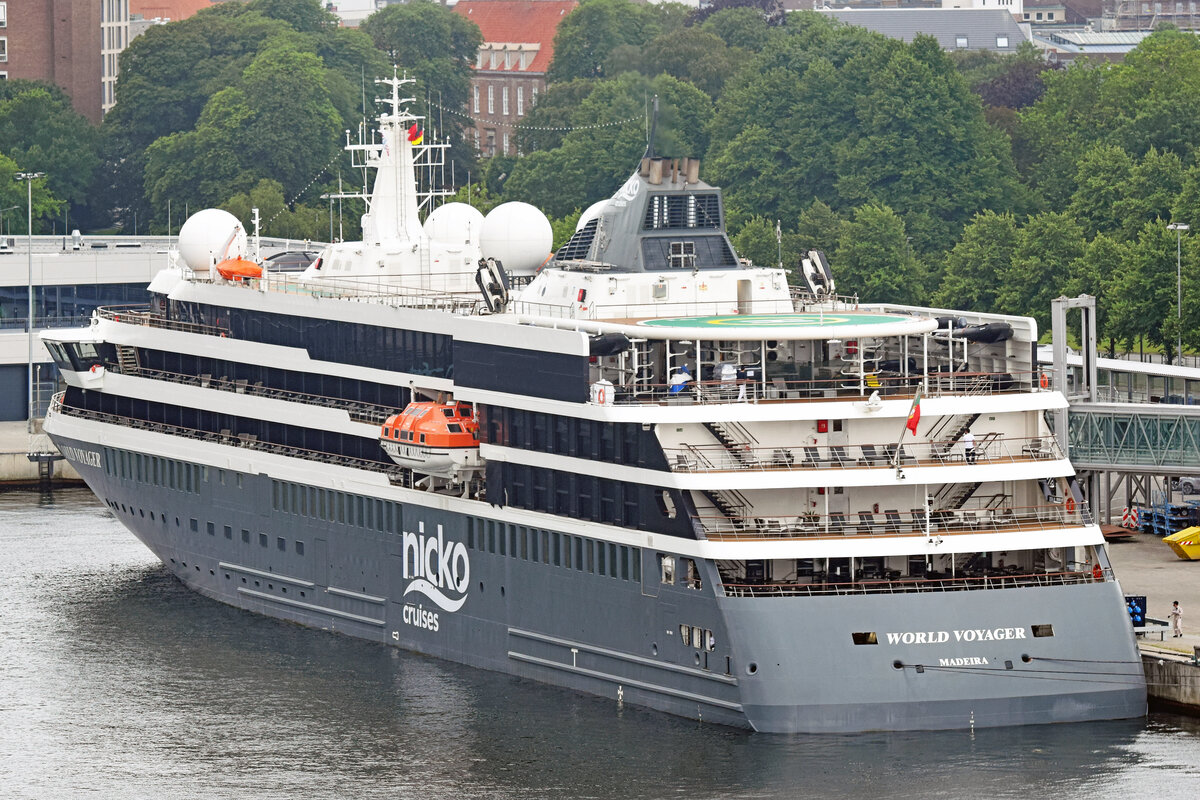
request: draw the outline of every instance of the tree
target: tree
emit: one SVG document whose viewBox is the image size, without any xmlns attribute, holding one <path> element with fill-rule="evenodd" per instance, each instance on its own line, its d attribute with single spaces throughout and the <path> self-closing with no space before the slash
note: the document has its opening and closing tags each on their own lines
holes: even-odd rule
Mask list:
<svg viewBox="0 0 1200 800">
<path fill-rule="evenodd" d="M 554 38 L 554 57 L 547 74 L 547 81 L 552 82 L 581 78 L 606 77 L 605 67 L 608 56 L 621 45 L 634 45 L 640 47 L 663 31 L 658 11 L 652 6 L 631 3 L 627 0 L 584 0 L 560 22 Z"/>
<path fill-rule="evenodd" d="M 1114 298 L 1111 309 L 1113 330 L 1116 336 L 1130 346 L 1139 337 L 1160 346 L 1169 357 L 1174 353 L 1177 327 L 1175 327 L 1177 282 L 1176 277 L 1176 236 L 1159 221 L 1145 224 L 1134 242 L 1129 243 L 1124 259 L 1111 286 Z"/>
<path fill-rule="evenodd" d="M 1083 230 L 1068 213 L 1045 212 L 1031 217 L 1019 231 L 1016 250 L 1009 267 L 1003 272 L 997 298 L 1000 309 L 1006 313 L 1031 315 L 1043 331 L 1049 328 L 1051 301 L 1061 294 L 1069 275 L 1069 265 L 1083 254 L 1085 239 Z"/>
<path fill-rule="evenodd" d="M 746 222 L 731 240 L 739 257 L 748 259 L 757 266 L 775 266 L 779 260 L 779 247 L 776 239 L 775 222 L 762 217 L 754 217 Z"/>
<path fill-rule="evenodd" d="M 752 7 L 732 7 L 717 10 L 705 19 L 701 26 L 703 30 L 713 33 L 721 37 L 727 46 L 753 52 L 760 52 L 766 47 L 771 34 L 771 30 L 767 16 L 762 10 Z"/>
<path fill-rule="evenodd" d="M 291 209 L 285 204 L 283 188 L 279 182 L 263 178 L 249 192 L 233 195 L 220 206 L 238 217 L 246 230 L 253 231 L 253 208 L 259 209 L 263 233 L 274 237 L 296 239 L 323 240 L 329 236 L 329 213 L 327 208 L 316 205 L 294 204 Z M 357 221 L 352 226 L 357 230 Z"/>
<path fill-rule="evenodd" d="M 295 30 L 302 32 L 317 32 L 338 26 L 338 17 L 325 9 L 319 0 L 251 0 L 247 6 L 250 11 L 257 12 L 266 17 L 282 20 Z"/>
<path fill-rule="evenodd" d="M 1076 188 L 1069 205 L 1069 210 L 1082 225 L 1089 236 L 1093 236 L 1100 232 L 1113 232 L 1120 228 L 1122 221 L 1116 212 L 1116 204 L 1125 195 L 1133 169 L 1133 159 L 1119 146 L 1097 143 L 1087 150 L 1079 160 L 1075 182 Z"/>
<path fill-rule="evenodd" d="M 475 151 L 464 134 L 465 118 L 460 115 L 469 98 L 472 69 L 482 42 L 482 34 L 474 23 L 432 0 L 413 0 L 407 3 L 389 5 L 368 17 L 360 27 L 391 60 L 418 82 L 413 95 L 418 98 L 418 111 L 426 109 L 430 121 L 439 120 L 439 134 L 452 145 L 446 156 L 454 165 L 457 178 L 463 178 L 475 163 Z"/>
<path fill-rule="evenodd" d="M 52 197 L 70 204 L 73 218 L 76 210 L 88 203 L 90 183 L 99 164 L 97 131 L 85 118 L 74 110 L 67 95 L 58 86 L 23 80 L 0 81 L 0 151 L 26 171 L 46 172 L 46 185 Z M 27 203 L 22 194 L 21 206 Z"/>
<path fill-rule="evenodd" d="M 167 200 L 186 200 L 198 206 L 219 204 L 235 194 L 248 191 L 264 176 L 279 181 L 291 202 L 330 166 L 337 153 L 337 134 L 341 122 L 323 82 L 323 67 L 319 58 L 281 42 L 263 51 L 246 69 L 237 85 L 220 91 L 210 99 L 194 131 L 163 137 L 147 149 L 146 189 L 156 208 L 165 208 Z"/>
<path fill-rule="evenodd" d="M 650 77 L 665 73 L 689 82 L 714 98 L 719 95 L 724 83 L 734 70 L 734 57 L 720 37 L 695 27 L 691 27 L 663 34 L 650 40 L 644 47 L 625 46 L 615 49 L 605 68 L 605 74 L 618 75 L 622 68 L 633 68 Z"/>
<path fill-rule="evenodd" d="M 1016 222 L 1011 214 L 998 214 L 989 210 L 977 214 L 965 228 L 961 239 L 947 255 L 940 285 L 933 299 L 934 304 L 942 307 L 989 312 L 996 310 L 1001 278 L 1010 268 L 1018 243 L 1018 231 Z"/>
<path fill-rule="evenodd" d="M 809 207 L 802 212 L 797 221 L 796 232 L 797 239 L 796 250 L 801 254 L 813 249 L 831 252 L 839 240 L 845 221 L 839 216 L 825 203 L 818 199 L 813 201 Z"/>
<path fill-rule="evenodd" d="M 17 172 L 30 171 L 0 152 L 0 208 L 5 209 L 4 220 L 5 228 L 11 232 L 27 231 L 27 221 L 29 212 L 30 188 L 24 181 L 19 182 L 14 179 Z M 32 215 L 35 222 L 35 232 L 39 232 L 39 221 L 57 217 L 61 208 L 61 202 L 55 198 L 49 189 L 47 177 L 32 181 Z M 6 210 L 15 207 L 11 212 Z"/>
<path fill-rule="evenodd" d="M 886 205 L 866 205 L 855 210 L 853 219 L 845 224 L 838 245 L 834 262 L 838 293 L 847 294 L 854 293 L 867 301 L 912 304 L 923 302 L 927 293 L 922 281 L 920 265 L 908 243 L 903 219 Z"/>
<path fill-rule="evenodd" d="M 685 155 L 700 153 L 705 147 L 703 122 L 712 108 L 707 96 L 691 85 L 663 74 L 652 80 L 635 73 L 627 73 L 616 79 L 600 81 L 570 116 L 571 131 L 566 134 L 560 147 L 536 152 L 518 160 L 504 187 L 505 199 L 529 201 L 551 216 L 564 216 L 576 207 L 584 208 L 599 199 L 609 196 L 631 175 L 645 150 L 645 99 L 658 94 L 660 113 L 655 149 L 658 154 Z"/>
<path fill-rule="evenodd" d="M 1089 294 L 1097 298 L 1097 335 L 1099 340 L 1108 339 L 1110 357 L 1115 356 L 1117 335 L 1111 323 L 1113 308 L 1121 302 L 1121 295 L 1117 287 L 1121 278 L 1122 268 L 1127 258 L 1125 244 L 1105 234 L 1099 234 L 1086 245 L 1082 255 L 1068 266 L 1069 278 L 1065 295 L 1070 296 Z"/>
</svg>

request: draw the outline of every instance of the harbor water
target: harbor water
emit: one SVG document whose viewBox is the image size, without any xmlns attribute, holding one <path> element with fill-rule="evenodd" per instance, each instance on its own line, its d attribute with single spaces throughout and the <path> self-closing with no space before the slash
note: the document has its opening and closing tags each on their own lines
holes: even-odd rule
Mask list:
<svg viewBox="0 0 1200 800">
<path fill-rule="evenodd" d="M 0 493 L 0 796 L 8 798 L 281 798 L 310 797 L 385 798 L 795 798 L 960 798 L 1194 798 L 1200 795 L 1200 720 L 1161 713 L 1136 721 L 950 732 L 816 736 L 757 735 L 673 717 L 326 633 L 301 628 L 220 605 L 182 588 L 87 489 Z"/>
</svg>

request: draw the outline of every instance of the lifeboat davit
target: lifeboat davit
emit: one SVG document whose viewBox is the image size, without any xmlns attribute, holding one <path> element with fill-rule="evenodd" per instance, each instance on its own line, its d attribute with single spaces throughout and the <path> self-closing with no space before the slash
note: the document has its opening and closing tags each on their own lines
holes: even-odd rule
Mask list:
<svg viewBox="0 0 1200 800">
<path fill-rule="evenodd" d="M 478 423 L 471 405 L 463 402 L 445 402 L 425 401 L 409 403 L 402 412 L 387 419 L 382 426 L 380 440 L 383 449 L 396 463 L 420 473 L 456 480 L 460 480 L 468 473 L 482 470 L 483 463 L 479 455 Z"/>
<path fill-rule="evenodd" d="M 216 266 L 217 271 L 225 280 L 238 281 L 261 278 L 263 268 L 257 263 L 238 257 L 222 260 Z"/>
</svg>

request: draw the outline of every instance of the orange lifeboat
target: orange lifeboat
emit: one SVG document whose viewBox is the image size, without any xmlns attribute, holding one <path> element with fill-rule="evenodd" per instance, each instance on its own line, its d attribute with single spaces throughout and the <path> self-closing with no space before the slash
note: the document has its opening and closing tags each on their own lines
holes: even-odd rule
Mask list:
<svg viewBox="0 0 1200 800">
<path fill-rule="evenodd" d="M 216 266 L 216 270 L 225 280 L 238 281 L 260 278 L 262 274 L 262 267 L 257 263 L 238 257 L 222 260 Z"/>
<path fill-rule="evenodd" d="M 472 406 L 466 403 L 425 401 L 409 403 L 402 412 L 387 419 L 381 428 L 380 443 L 384 450 L 396 463 L 421 473 L 458 480 L 464 473 L 478 471 L 483 467 L 479 454 L 478 424 Z"/>
</svg>

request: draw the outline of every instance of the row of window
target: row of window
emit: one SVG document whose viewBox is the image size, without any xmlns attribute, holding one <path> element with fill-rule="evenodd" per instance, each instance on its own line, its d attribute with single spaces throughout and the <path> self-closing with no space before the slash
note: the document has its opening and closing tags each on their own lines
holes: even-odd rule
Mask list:
<svg viewBox="0 0 1200 800">
<path fill-rule="evenodd" d="M 208 480 L 208 467 L 155 456 L 104 447 L 102 451 L 105 472 L 109 475 L 146 484 L 196 494 L 200 483 Z M 237 484 L 240 489 L 242 476 L 238 472 Z M 224 470 L 221 477 L 224 482 Z"/>
<path fill-rule="evenodd" d="M 487 478 L 489 500 L 511 506 L 585 520 L 690 538 L 694 537 L 691 516 L 678 510 L 686 507 L 680 491 L 564 471 L 504 462 L 489 461 Z"/>
<path fill-rule="evenodd" d="M 207 376 L 228 381 L 245 381 L 249 385 L 289 392 L 343 400 L 349 403 L 364 403 L 398 409 L 407 405 L 409 398 L 408 388 L 316 372 L 306 372 L 282 369 L 267 363 L 250 363 L 205 357 L 188 353 L 139 349 L 138 354 L 139 363 L 143 368 L 190 376 Z"/>
<path fill-rule="evenodd" d="M 146 509 L 138 509 L 109 499 L 105 502 L 113 511 L 143 518 L 147 517 Z M 165 528 L 168 524 L 168 516 L 165 511 L 157 515 L 154 511 L 150 511 L 148 517 L 151 522 L 160 522 Z M 288 539 L 277 536 L 275 540 L 275 548 L 282 553 L 286 553 L 288 549 Z M 261 548 L 266 549 L 270 546 L 270 538 L 267 533 L 258 532 L 257 543 Z M 305 542 L 295 539 L 292 543 L 295 554 L 302 557 L 305 553 Z M 253 540 L 250 531 L 243 528 L 240 532 L 241 543 L 249 545 Z M 199 533 L 199 519 L 189 518 L 187 529 L 193 533 Z M 208 520 L 204 525 L 208 536 L 216 537 L 216 524 Z M 224 524 L 223 533 L 225 540 L 233 541 L 233 527 Z M 177 528 L 182 527 L 180 518 L 176 516 L 173 521 Z"/>
<path fill-rule="evenodd" d="M 318 428 L 280 423 L 268 418 L 245 417 L 203 409 L 159 403 L 126 396 L 99 392 L 86 392 L 74 386 L 68 386 L 64 401 L 66 407 L 107 414 L 180 428 L 185 432 L 198 431 L 221 436 L 228 442 L 255 441 L 259 446 L 276 445 L 293 450 L 306 451 L 312 456 L 329 454 L 358 460 L 363 466 L 386 465 L 392 463 L 381 449 L 377 440 Z"/>
<path fill-rule="evenodd" d="M 510 116 L 510 87 L 502 84 L 500 93 L 501 103 L 501 116 Z M 524 116 L 525 110 L 525 95 L 523 86 L 516 86 L 515 91 L 515 106 L 516 116 Z M 487 88 L 487 114 L 496 115 L 496 96 L 495 85 L 489 84 Z M 473 85 L 473 112 L 477 114 L 481 112 L 481 91 L 479 83 Z M 534 85 L 531 89 L 531 104 L 536 102 L 538 88 Z"/>
<path fill-rule="evenodd" d="M 504 407 L 479 406 L 480 426 L 484 441 L 493 444 L 565 456 L 654 469 L 668 469 L 661 445 L 652 430 L 644 430 L 639 423 L 611 423 Z"/>
<path fill-rule="evenodd" d="M 272 507 L 274 511 L 333 522 L 359 528 L 371 529 L 387 533 L 400 534 L 402 524 L 402 504 L 349 493 L 276 480 L 272 480 Z"/>
<path fill-rule="evenodd" d="M 414 374 L 450 378 L 453 371 L 453 338 L 449 335 L 379 326 L 219 307 L 198 303 L 170 300 L 170 317 L 176 320 L 228 329 L 233 337 L 274 345 L 302 348 L 314 359 Z"/>
<path fill-rule="evenodd" d="M 475 550 L 618 579 L 641 583 L 641 549 L 562 533 L 470 517 L 467 521 L 467 548 Z"/>
<path fill-rule="evenodd" d="M 91 283 L 74 285 L 47 285 L 34 287 L 34 314 L 39 326 L 51 327 L 86 322 L 98 306 L 141 304 L 147 302 L 148 296 L 145 284 L 101 284 Z M 28 290 L 23 282 L 21 285 L 0 286 L 0 327 L 24 327 L 28 314 Z"/>
</svg>

